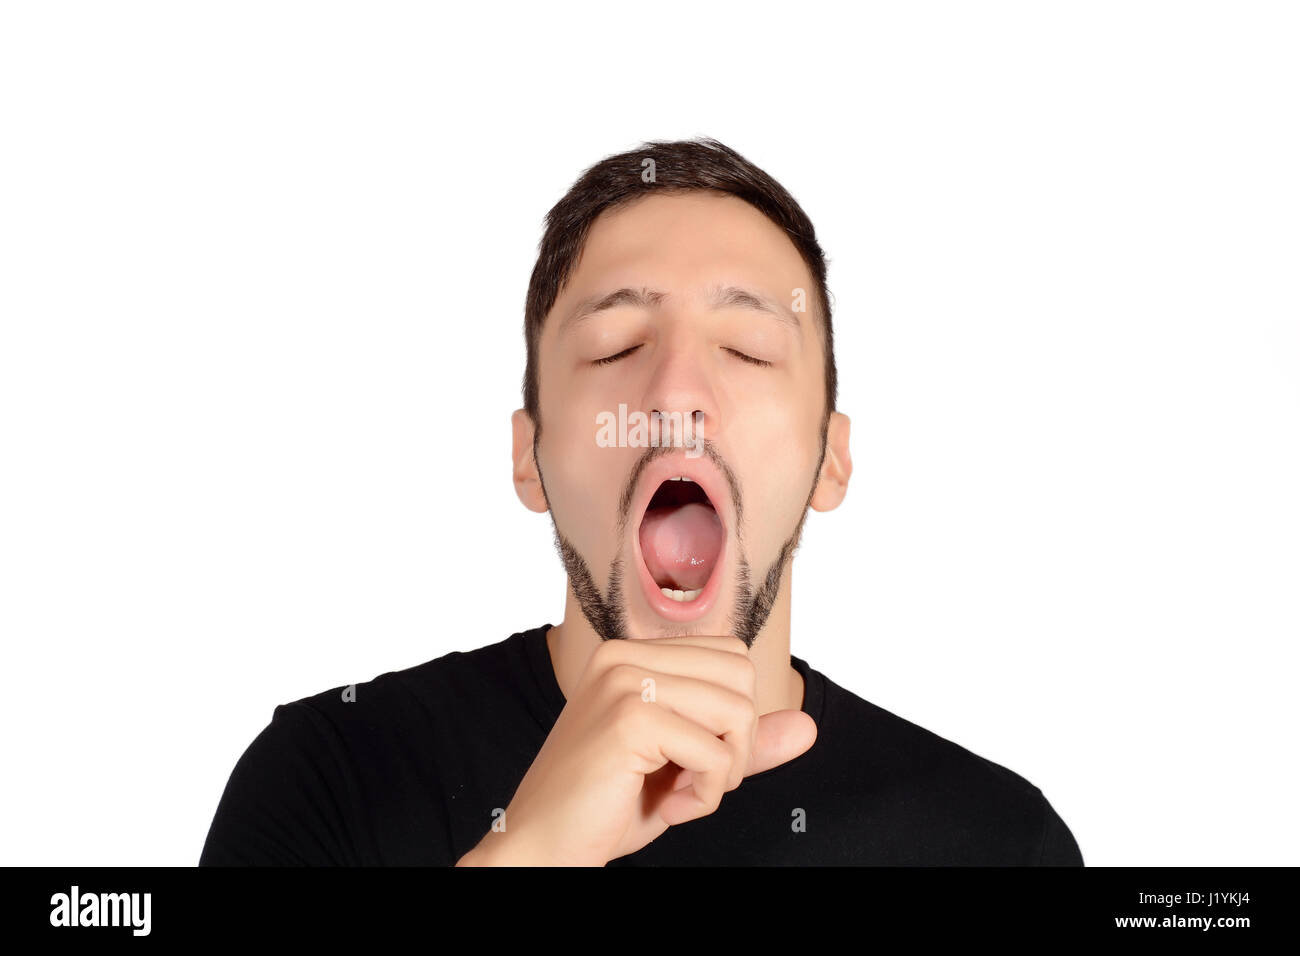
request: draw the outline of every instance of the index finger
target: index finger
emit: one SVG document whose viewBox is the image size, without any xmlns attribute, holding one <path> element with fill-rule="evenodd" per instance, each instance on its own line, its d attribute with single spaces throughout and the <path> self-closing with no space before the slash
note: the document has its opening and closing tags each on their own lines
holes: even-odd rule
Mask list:
<svg viewBox="0 0 1300 956">
<path fill-rule="evenodd" d="M 734 635 L 687 635 L 681 636 L 646 638 L 633 638 L 629 640 L 670 644 L 697 646 L 727 651 L 745 656 L 749 654 L 749 647 L 744 640 Z"/>
</svg>

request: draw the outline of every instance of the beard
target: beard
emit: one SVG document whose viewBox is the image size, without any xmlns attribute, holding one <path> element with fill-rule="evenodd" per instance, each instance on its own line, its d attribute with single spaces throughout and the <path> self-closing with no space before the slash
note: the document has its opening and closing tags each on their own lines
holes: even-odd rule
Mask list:
<svg viewBox="0 0 1300 956">
<path fill-rule="evenodd" d="M 752 647 L 769 616 L 777 598 L 785 569 L 798 547 L 827 446 L 829 416 L 823 425 L 821 449 L 809 492 L 795 529 L 783 544 L 776 558 L 755 585 L 751 565 L 744 549 L 739 531 L 733 536 L 739 552 L 736 580 L 736 597 L 728 617 L 727 632 L 742 639 L 748 648 Z M 559 529 L 546 492 L 539 459 L 537 434 L 534 441 L 534 456 L 543 493 L 553 525 L 555 543 L 571 587 L 585 617 L 601 640 L 628 640 L 626 602 L 623 590 L 623 558 L 617 555 L 610 563 L 607 590 L 603 593 L 591 573 L 589 563 Z M 621 544 L 628 517 L 627 511 L 637 479 L 643 467 L 657 455 L 672 451 L 668 446 L 648 448 L 631 472 L 623 494 L 616 523 Z M 704 451 L 722 471 L 727 478 L 738 523 L 742 512 L 739 486 L 732 472 L 708 440 L 703 440 Z M 697 632 L 691 625 L 662 625 L 660 637 L 686 636 Z"/>
</svg>

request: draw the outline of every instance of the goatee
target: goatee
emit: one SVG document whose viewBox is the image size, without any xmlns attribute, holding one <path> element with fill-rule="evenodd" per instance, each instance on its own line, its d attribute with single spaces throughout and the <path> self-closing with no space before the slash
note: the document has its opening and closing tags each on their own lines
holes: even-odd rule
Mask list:
<svg viewBox="0 0 1300 956">
<path fill-rule="evenodd" d="M 823 427 L 822 446 L 809 493 L 796 527 L 756 587 L 738 529 L 733 539 L 739 553 L 736 580 L 736 598 L 729 616 L 727 632 L 741 638 L 751 649 L 768 618 L 778 596 L 784 571 L 797 549 L 826 450 L 827 430 Z M 534 452 L 539 478 L 552 520 L 555 542 L 572 590 L 587 621 L 602 640 L 629 640 L 623 586 L 623 560 L 617 556 L 610 562 L 607 593 L 603 593 L 592 576 L 589 565 L 576 548 L 559 530 L 549 505 L 535 442 Z M 672 450 L 651 447 L 633 469 L 621 499 L 618 527 L 625 530 L 632 489 L 643 467 L 656 456 Z M 710 443 L 705 441 L 705 451 L 728 479 L 737 521 L 742 514 L 738 481 Z M 659 637 L 684 636 L 699 632 L 690 625 L 663 625 Z"/>
</svg>

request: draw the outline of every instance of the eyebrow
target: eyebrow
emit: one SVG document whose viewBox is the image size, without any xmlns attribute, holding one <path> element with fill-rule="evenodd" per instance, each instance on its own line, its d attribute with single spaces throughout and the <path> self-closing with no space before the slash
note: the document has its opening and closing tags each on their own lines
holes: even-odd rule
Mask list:
<svg viewBox="0 0 1300 956">
<path fill-rule="evenodd" d="M 606 294 L 593 296 L 580 302 L 575 308 L 561 323 L 561 332 L 601 312 L 620 306 L 629 305 L 646 309 L 656 307 L 667 297 L 667 293 L 649 289 L 624 287 Z M 802 326 L 791 308 L 784 307 L 767 296 L 737 286 L 717 286 L 711 290 L 709 302 L 711 308 L 739 307 L 767 314 L 792 327 L 802 337 L 803 331 Z"/>
<path fill-rule="evenodd" d="M 714 308 L 739 307 L 766 313 L 791 326 L 802 336 L 802 326 L 791 308 L 784 306 L 765 295 L 735 286 L 723 286 L 714 288 L 711 303 Z"/>
<path fill-rule="evenodd" d="M 629 305 L 644 308 L 651 308 L 656 306 L 666 297 L 665 293 L 644 288 L 636 289 L 624 287 L 604 295 L 593 296 L 580 302 L 575 308 L 562 322 L 561 331 L 565 331 L 570 327 L 601 312 L 620 306 Z"/>
</svg>

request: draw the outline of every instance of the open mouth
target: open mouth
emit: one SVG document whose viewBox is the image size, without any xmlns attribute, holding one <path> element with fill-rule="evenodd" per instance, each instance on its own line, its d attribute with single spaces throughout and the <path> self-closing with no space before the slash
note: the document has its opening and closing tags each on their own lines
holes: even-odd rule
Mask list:
<svg viewBox="0 0 1300 956">
<path fill-rule="evenodd" d="M 639 529 L 639 540 L 642 559 L 651 579 L 663 597 L 684 606 L 697 602 L 708 586 L 719 564 L 725 537 L 722 521 L 708 495 L 700 484 L 687 477 L 675 476 L 662 481 L 646 507 Z"/>
</svg>

